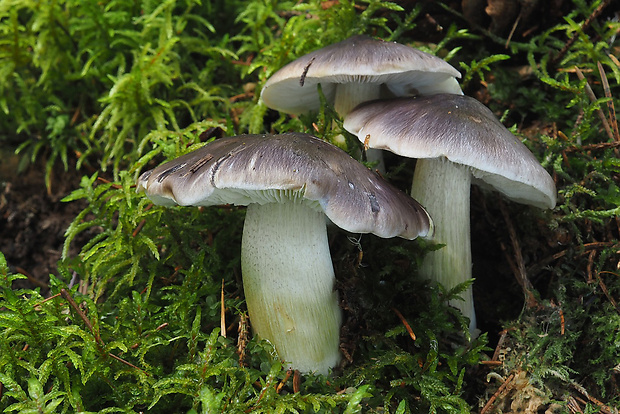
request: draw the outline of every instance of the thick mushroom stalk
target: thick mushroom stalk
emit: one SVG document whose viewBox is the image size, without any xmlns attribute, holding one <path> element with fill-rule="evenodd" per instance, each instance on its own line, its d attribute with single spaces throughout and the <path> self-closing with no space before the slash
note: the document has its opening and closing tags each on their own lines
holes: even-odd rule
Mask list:
<svg viewBox="0 0 620 414">
<path fill-rule="evenodd" d="M 336 226 L 353 233 L 372 233 L 385 238 L 398 236 L 409 240 L 432 233 L 432 221 L 423 207 L 409 196 L 401 192 L 333 145 L 306 134 L 289 133 L 280 135 L 246 135 L 218 139 L 199 149 L 142 174 L 138 182 L 138 191 L 143 191 L 156 204 L 168 204 L 209 206 L 228 203 L 248 206 L 241 250 L 244 290 L 251 324 L 257 335 L 273 344 L 280 358 L 292 368 L 306 372 L 327 373 L 339 361 L 339 329 L 341 317 L 326 231 L 326 215 Z"/>
<path fill-rule="evenodd" d="M 292 201 L 280 204 L 248 205 L 242 238 L 241 261 L 245 296 L 253 330 L 261 338 L 267 339 L 274 345 L 279 356 L 289 366 L 304 372 L 315 372 L 325 374 L 339 362 L 339 333 L 341 317 L 335 285 L 335 277 L 328 245 L 325 215 L 301 203 Z"/>
<path fill-rule="evenodd" d="M 472 266 L 470 232 L 470 196 L 471 174 L 469 167 L 453 163 L 444 158 L 433 158 L 417 160 L 412 187 L 411 196 L 423 204 L 436 223 L 443 223 L 436 227 L 432 242 L 445 245 L 438 250 L 427 253 L 420 268 L 420 274 L 429 279 L 437 282 L 449 289 L 472 278 Z M 449 303 L 460 310 L 463 314 L 470 318 L 470 332 L 474 333 L 476 326 L 476 321 L 472 289 L 471 287 L 461 294 L 462 300 L 454 300 Z M 439 193 L 445 196 L 438 197 Z"/>
</svg>

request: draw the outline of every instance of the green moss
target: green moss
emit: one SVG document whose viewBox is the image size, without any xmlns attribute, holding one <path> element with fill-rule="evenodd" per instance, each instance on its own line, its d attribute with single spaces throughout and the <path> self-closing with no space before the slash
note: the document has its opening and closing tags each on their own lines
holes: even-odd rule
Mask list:
<svg viewBox="0 0 620 414">
<path fill-rule="evenodd" d="M 269 76 L 286 63 L 310 51 L 361 33 L 409 44 L 418 39 L 417 25 L 447 9 L 424 4 L 412 8 L 375 0 L 328 2 L 224 1 L 108 2 L 60 0 L 52 2 L 6 1 L 0 7 L 0 143 L 18 144 L 22 163 L 44 163 L 48 173 L 59 161 L 69 173 L 83 175 L 81 183 L 64 201 L 87 200 L 87 206 L 67 229 L 65 247 L 57 275 L 51 275 L 48 300 L 36 289 L 15 289 L 17 278 L 0 255 L 0 408 L 7 412 L 417 412 L 468 413 L 487 403 L 501 384 L 486 378 L 519 378 L 493 404 L 507 410 L 506 395 L 536 395 L 540 410 L 555 402 L 565 409 L 571 396 L 584 399 L 583 412 L 594 412 L 597 403 L 580 390 L 612 407 L 620 403 L 617 381 L 620 357 L 620 282 L 617 271 L 619 191 L 618 137 L 609 136 L 602 127 L 599 110 L 608 118 L 608 104 L 618 102 L 620 70 L 616 64 L 618 23 L 600 16 L 583 25 L 602 3 L 574 0 L 564 20 L 506 48 L 506 39 L 468 29 L 465 21 L 452 18 L 437 43 L 421 45 L 424 50 L 444 56 L 464 71 L 467 92 L 478 93 L 513 128 L 556 179 L 560 198 L 554 212 L 540 212 L 509 204 L 536 303 L 509 320 L 502 311 L 488 317 L 509 330 L 500 348 L 504 365 L 493 369 L 479 363 L 490 358 L 498 337 L 494 331 L 467 342 L 467 321 L 447 304 L 464 286 L 450 292 L 415 278 L 417 265 L 428 248 L 421 243 L 365 237 L 351 241 L 343 232 L 331 231 L 332 251 L 345 318 L 341 344 L 348 358 L 330 377 L 305 376 L 298 386 L 275 359 L 271 345 L 238 335 L 237 327 L 247 330 L 238 256 L 244 212 L 242 208 L 160 208 L 135 193 L 134 183 L 140 171 L 198 147 L 222 130 L 224 134 L 305 131 L 329 140 L 340 132 L 340 120 L 326 102 L 318 115 L 292 117 L 269 110 L 259 101 L 260 88 Z M 516 260 L 497 205 L 486 194 L 475 201 L 473 228 L 484 226 L 488 238 L 503 246 L 509 259 Z M 386 176 L 403 189 L 408 188 L 413 164 L 399 159 Z M 508 266 L 497 266 L 474 283 L 484 285 L 486 276 L 514 281 Z M 221 331 L 221 291 L 224 295 L 226 337 Z M 86 238 L 78 256 L 71 256 L 69 247 Z M 601 75 L 608 79 L 610 98 L 606 98 Z M 598 98 L 593 101 L 584 91 L 589 84 Z M 399 313 L 417 336 L 413 340 Z M 360 144 L 349 138 L 348 150 Z M 586 76 L 580 81 L 575 66 Z M 513 297 L 511 307 L 522 306 Z"/>
</svg>

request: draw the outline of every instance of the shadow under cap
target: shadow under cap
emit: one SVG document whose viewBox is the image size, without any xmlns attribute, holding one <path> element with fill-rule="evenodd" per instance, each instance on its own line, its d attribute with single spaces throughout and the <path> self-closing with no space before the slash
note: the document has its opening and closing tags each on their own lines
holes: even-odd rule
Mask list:
<svg viewBox="0 0 620 414">
<path fill-rule="evenodd" d="M 367 144 L 372 148 L 388 150 L 399 155 L 417 159 L 445 157 L 452 162 L 470 167 L 473 177 L 484 182 L 514 201 L 542 208 L 554 208 L 556 203 L 556 188 L 552 178 L 526 146 L 503 125 L 487 107 L 473 98 L 461 95 L 441 94 L 437 95 L 368 102 L 360 105 L 345 117 L 343 127 L 363 141 L 370 134 Z"/>
<path fill-rule="evenodd" d="M 318 111 L 320 107 L 317 85 L 321 84 L 323 93 L 328 100 L 334 102 L 337 84 L 349 83 L 370 83 L 385 84 L 394 96 L 411 96 L 419 94 L 450 93 L 460 94 L 461 90 L 456 79 L 461 77 L 460 73 L 452 66 L 440 58 L 405 45 L 393 42 L 387 42 L 362 35 L 358 35 L 307 54 L 288 64 L 271 76 L 262 89 L 261 98 L 268 107 L 287 113 L 300 114 L 306 112 Z"/>
<path fill-rule="evenodd" d="M 432 221 L 422 206 L 412 198 L 397 189 L 335 146 L 310 135 L 298 133 L 288 133 L 279 135 L 245 135 L 217 139 L 199 149 L 142 174 L 138 182 L 138 191 L 143 191 L 156 204 L 200 205 L 205 206 L 223 204 L 247 205 L 253 203 L 265 204 L 269 202 L 303 202 L 323 211 L 332 222 L 347 231 L 357 233 L 371 233 L 384 238 L 397 236 L 410 239 L 432 235 Z"/>
</svg>

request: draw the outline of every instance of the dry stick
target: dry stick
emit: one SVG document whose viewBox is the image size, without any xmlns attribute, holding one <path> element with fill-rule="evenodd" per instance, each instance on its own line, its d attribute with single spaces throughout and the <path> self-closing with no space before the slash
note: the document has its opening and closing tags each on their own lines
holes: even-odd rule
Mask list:
<svg viewBox="0 0 620 414">
<path fill-rule="evenodd" d="M 619 314 L 620 314 L 620 308 L 617 303 L 614 299 L 610 294 L 606 286 L 603 282 L 601 277 L 600 276 L 601 273 L 616 275 L 614 276 L 618 276 L 618 275 L 612 272 L 606 271 L 602 271 L 600 272 L 596 272 L 595 275 L 601 289 L 610 302 L 614 307 Z"/>
<path fill-rule="evenodd" d="M 142 371 L 149 375 L 149 374 L 144 371 L 140 368 L 121 358 L 112 353 L 108 353 L 109 356 L 131 367 Z"/>
<path fill-rule="evenodd" d="M 60 294 L 79 315 L 94 337 L 99 347 L 103 350 L 105 345 L 99 334 L 98 330 L 95 330 L 91 322 L 90 321 L 66 289 L 62 288 Z M 121 358 L 107 351 L 106 354 L 115 359 L 133 368 L 141 371 L 148 375 L 150 375 L 145 371 L 140 368 Z"/>
<path fill-rule="evenodd" d="M 587 282 L 588 284 L 593 283 L 594 279 L 593 274 L 594 258 L 596 254 L 596 250 L 592 250 L 588 256 L 588 262 L 586 267 L 586 271 L 588 276 Z"/>
<path fill-rule="evenodd" d="M 16 269 L 19 273 L 24 275 L 30 282 L 37 286 L 41 287 L 48 290 L 49 286 L 47 284 L 37 279 L 23 268 L 18 266 L 17 265 Z"/>
<path fill-rule="evenodd" d="M 49 301 L 61 295 L 61 293 L 59 293 L 45 299 L 37 304 L 34 305 L 35 308 L 40 306 L 48 301 Z"/>
<path fill-rule="evenodd" d="M 142 219 L 138 224 L 132 233 L 132 237 L 136 237 L 142 229 L 146 223 L 146 219 Z"/>
<path fill-rule="evenodd" d="M 520 245 L 513 225 L 508 212 L 501 198 L 498 197 L 500 210 L 506 224 L 516 260 L 516 270 L 513 266 L 513 271 L 515 271 L 515 276 L 523 291 L 526 304 L 528 307 L 532 307 L 536 306 L 537 302 L 533 293 L 533 287 L 529 279 L 528 279 Z"/>
<path fill-rule="evenodd" d="M 480 364 L 490 366 L 500 366 L 504 362 L 499 359 L 500 353 L 507 336 L 508 331 L 516 328 L 511 328 L 509 329 L 505 329 L 500 332 L 500 337 L 498 341 L 491 360 L 480 361 Z"/>
<path fill-rule="evenodd" d="M 527 272 L 531 274 L 550 263 L 563 257 L 568 253 L 570 249 L 566 249 L 544 259 L 543 259 L 538 263 L 534 264 L 527 269 Z M 582 255 L 585 254 L 593 250 L 607 247 L 620 246 L 620 242 L 615 241 L 613 242 L 597 242 L 584 244 L 582 247 L 583 251 L 578 254 Z"/>
<path fill-rule="evenodd" d="M 496 348 L 492 357 L 492 361 L 499 361 L 499 359 L 500 351 L 506 339 L 507 335 L 509 331 L 508 329 L 505 329 L 500 332 L 500 337 L 497 344 Z M 515 328 L 511 328 L 512 331 Z"/>
<path fill-rule="evenodd" d="M 565 319 L 564 314 L 561 307 L 561 303 L 557 304 L 555 302 L 552 298 L 550 304 L 551 308 L 556 309 L 557 309 L 560 319 L 560 334 L 561 336 L 565 335 Z"/>
<path fill-rule="evenodd" d="M 69 302 L 70 306 L 75 310 L 88 328 L 94 336 L 97 343 L 99 345 L 103 348 L 104 344 L 100 337 L 99 332 L 95 330 L 91 322 L 80 308 L 72 297 L 67 290 L 63 288 L 60 292 L 62 297 Z"/>
<path fill-rule="evenodd" d="M 222 279 L 221 294 L 221 307 L 220 324 L 221 334 L 225 339 L 227 334 L 226 329 L 226 325 L 225 310 L 226 312 L 224 297 L 224 279 Z"/>
<path fill-rule="evenodd" d="M 301 375 L 299 370 L 294 370 L 293 377 L 293 392 L 295 393 L 299 393 L 300 391 L 301 379 Z"/>
<path fill-rule="evenodd" d="M 508 49 L 509 45 L 511 40 L 520 21 L 523 12 L 523 8 L 517 17 L 512 27 L 505 44 L 505 48 Z"/>
<path fill-rule="evenodd" d="M 592 144 L 584 146 L 574 146 L 564 149 L 562 153 L 567 153 L 581 151 L 581 152 L 586 151 L 606 149 L 612 148 L 616 148 L 620 147 L 620 141 L 611 142 Z"/>
<path fill-rule="evenodd" d="M 229 98 L 229 100 L 232 104 L 233 103 L 237 101 L 245 99 L 252 98 L 255 96 L 254 92 L 244 92 L 244 93 L 233 96 Z"/>
<path fill-rule="evenodd" d="M 112 182 L 102 177 L 97 177 L 97 180 L 100 181 L 105 184 L 111 184 L 111 187 L 115 189 L 120 189 L 124 188 L 120 185 Z"/>
<path fill-rule="evenodd" d="M 618 413 L 618 409 L 613 409 L 609 407 L 594 397 L 590 396 L 588 392 L 581 386 L 575 383 L 572 383 L 573 388 L 579 392 L 584 396 L 591 402 L 599 407 L 602 413 L 609 414 Z M 582 402 L 585 404 L 585 401 Z"/>
<path fill-rule="evenodd" d="M 249 413 L 254 412 L 255 408 L 257 407 L 264 396 L 266 392 L 272 385 L 273 381 L 275 377 L 268 377 L 268 381 L 262 389 L 255 404 L 251 407 L 245 410 L 245 413 Z"/>
<path fill-rule="evenodd" d="M 579 413 L 583 414 L 583 412 L 579 403 L 574 397 L 570 396 L 569 395 L 567 402 L 567 406 L 570 412 L 573 413 Z M 585 401 L 584 401 L 580 399 L 584 404 L 585 404 Z"/>
<path fill-rule="evenodd" d="M 514 373 L 510 374 L 510 375 L 493 395 L 485 405 L 480 412 L 480 414 L 484 414 L 489 411 L 492 407 L 492 406 L 495 401 L 499 396 L 508 386 L 512 381 L 514 378 L 515 374 Z"/>
<path fill-rule="evenodd" d="M 620 141 L 620 133 L 618 129 L 618 124 L 616 116 L 615 106 L 612 97 L 607 77 L 603 67 L 601 63 L 597 62 L 598 69 L 600 74 L 603 87 L 605 95 L 609 99 L 607 103 L 609 115 L 609 121 L 611 124 L 614 133 L 614 137 L 616 142 Z"/>
<path fill-rule="evenodd" d="M 608 53 L 607 55 L 614 64 L 620 68 L 620 60 L 617 58 L 612 54 Z"/>
<path fill-rule="evenodd" d="M 276 387 L 276 393 L 279 394 L 283 388 L 286 384 L 286 383 L 290 378 L 293 372 L 293 370 L 292 369 L 288 369 L 285 376 Z"/>
<path fill-rule="evenodd" d="M 601 121 L 606 132 L 611 140 L 614 140 L 614 136 L 612 132 L 609 124 L 601 108 L 597 108 L 597 113 Z M 592 102 L 596 102 L 597 98 L 590 86 L 586 81 L 585 86 L 585 91 L 589 98 Z M 575 66 L 576 72 L 579 79 L 583 81 L 585 78 L 582 72 L 579 68 Z"/>
<path fill-rule="evenodd" d="M 415 343 L 416 337 L 416 336 L 411 327 L 407 321 L 404 317 L 396 308 L 392 307 L 391 309 L 392 309 L 401 321 L 403 324 L 409 335 Z"/>
<path fill-rule="evenodd" d="M 551 64 L 555 66 L 556 63 L 563 58 L 563 56 L 567 53 L 569 49 L 577 39 L 581 33 L 589 27 L 596 17 L 598 17 L 605 7 L 607 7 L 612 0 L 604 0 L 591 14 L 584 22 L 581 26 L 580 30 L 575 32 L 571 38 L 567 41 L 565 45 L 556 55 L 551 61 Z"/>
</svg>

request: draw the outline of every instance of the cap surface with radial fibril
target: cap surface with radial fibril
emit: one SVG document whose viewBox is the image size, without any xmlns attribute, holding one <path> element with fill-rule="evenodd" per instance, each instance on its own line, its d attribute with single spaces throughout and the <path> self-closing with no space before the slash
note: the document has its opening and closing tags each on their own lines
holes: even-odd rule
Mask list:
<svg viewBox="0 0 620 414">
<path fill-rule="evenodd" d="M 470 167 L 474 178 L 482 181 L 515 201 L 543 208 L 554 208 L 556 201 L 556 188 L 552 178 L 526 146 L 503 125 L 487 107 L 473 98 L 461 95 L 440 94 L 436 95 L 369 102 L 360 105 L 347 115 L 343 125 L 345 129 L 367 143 L 369 147 L 388 150 L 399 155 L 417 159 L 445 157 L 452 162 Z"/>
<path fill-rule="evenodd" d="M 289 202 L 305 202 L 317 209 L 321 209 L 333 223 L 348 231 L 356 233 L 372 233 L 384 238 L 397 236 L 409 239 L 427 235 L 432 232 L 432 221 L 424 209 L 413 199 L 400 191 L 335 146 L 310 135 L 298 133 L 288 133 L 279 135 L 244 135 L 218 139 L 199 149 L 142 174 L 138 182 L 138 191 L 143 191 L 156 204 L 200 205 L 204 206 L 223 204 L 247 205 L 252 203 Z"/>
<path fill-rule="evenodd" d="M 384 84 L 394 96 L 409 96 L 421 94 L 447 93 L 462 94 L 456 78 L 460 78 L 460 73 L 451 65 L 438 57 L 399 43 L 383 41 L 362 35 L 358 35 L 307 54 L 288 64 L 271 76 L 262 89 L 261 98 L 268 107 L 287 113 L 297 114 L 319 110 L 320 102 L 316 86 L 321 83 L 322 91 L 328 101 L 334 102 L 336 85 L 348 83 L 373 83 Z"/>
</svg>

